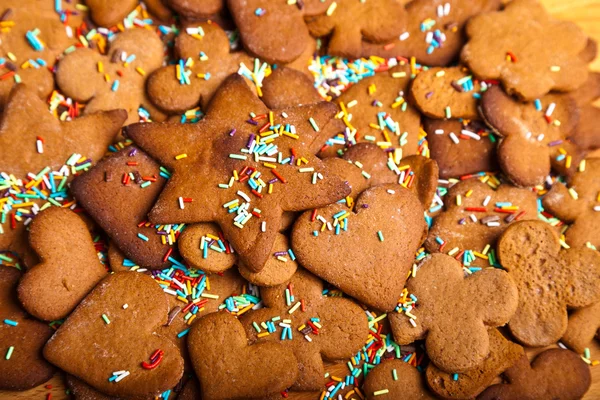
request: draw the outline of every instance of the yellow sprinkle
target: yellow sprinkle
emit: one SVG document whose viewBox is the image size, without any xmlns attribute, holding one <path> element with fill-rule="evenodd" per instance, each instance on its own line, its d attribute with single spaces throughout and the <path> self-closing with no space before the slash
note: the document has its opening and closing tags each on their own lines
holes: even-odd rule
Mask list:
<svg viewBox="0 0 600 400">
<path fill-rule="evenodd" d="M 406 72 L 394 72 L 393 74 L 392 72 L 392 77 L 395 78 L 402 78 L 406 77 Z"/>
<path fill-rule="evenodd" d="M 585 159 L 581 161 L 579 165 L 579 172 L 584 172 L 585 170 L 586 165 L 586 161 Z"/>
<path fill-rule="evenodd" d="M 10 60 L 14 62 L 18 61 L 17 60 L 16 56 L 11 52 L 8 52 L 7 55 Z"/>
<path fill-rule="evenodd" d="M 180 154 L 175 157 L 176 160 L 181 160 L 179 159 L 187 158 L 187 154 L 183 153 L 184 154 Z"/>
<path fill-rule="evenodd" d="M 102 62 L 98 62 L 97 66 L 99 74 L 100 73 L 104 73 L 103 63 Z"/>
<path fill-rule="evenodd" d="M 467 198 L 471 196 L 473 192 L 473 190 L 471 189 L 465 194 L 465 198 L 466 196 Z"/>
<path fill-rule="evenodd" d="M 141 76 L 145 76 L 146 74 L 145 70 L 138 66 L 138 67 L 135 68 L 135 69 Z"/>
<path fill-rule="evenodd" d="M 456 203 L 459 207 L 460 206 L 462 205 L 462 200 L 461 195 L 457 195 L 456 199 Z"/>
<path fill-rule="evenodd" d="M 383 395 L 384 394 L 388 394 L 389 392 L 389 390 L 387 389 L 384 389 L 376 391 L 372 394 L 375 396 Z"/>
<path fill-rule="evenodd" d="M 577 200 L 578 198 L 578 193 L 572 188 L 570 188 L 568 189 L 569 193 L 573 199 Z"/>
<path fill-rule="evenodd" d="M 269 335 L 269 332 L 263 332 L 259 334 L 256 336 L 259 338 L 265 337 Z"/>
<path fill-rule="evenodd" d="M 368 92 L 370 96 L 371 95 L 375 93 L 376 91 L 376 86 L 375 84 L 371 84 L 368 88 Z"/>
<path fill-rule="evenodd" d="M 565 166 L 566 168 L 570 168 L 571 166 L 572 158 L 573 157 L 569 155 L 569 156 L 566 157 L 566 161 Z"/>
<path fill-rule="evenodd" d="M 334 1 L 328 8 L 326 12 L 327 17 L 328 16 L 331 16 L 334 12 L 337 7 L 337 2 Z"/>
<path fill-rule="evenodd" d="M 445 75 L 445 71 L 443 70 L 441 70 L 435 73 L 436 77 L 443 77 Z"/>
</svg>

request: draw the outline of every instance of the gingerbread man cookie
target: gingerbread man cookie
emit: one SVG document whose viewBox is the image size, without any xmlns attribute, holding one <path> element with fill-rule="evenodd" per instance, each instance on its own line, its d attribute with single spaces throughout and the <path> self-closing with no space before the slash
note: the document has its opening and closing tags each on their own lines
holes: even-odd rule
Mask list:
<svg viewBox="0 0 600 400">
<path fill-rule="evenodd" d="M 433 400 L 436 398 L 428 390 L 421 372 L 414 367 L 399 359 L 384 361 L 371 370 L 364 381 L 363 390 L 367 400 L 390 400 L 404 398 L 427 400 Z"/>
<path fill-rule="evenodd" d="M 582 355 L 597 336 L 600 325 L 600 303 L 595 303 L 593 305 L 576 310 L 569 315 L 567 330 L 560 341 L 573 350 Z"/>
</svg>

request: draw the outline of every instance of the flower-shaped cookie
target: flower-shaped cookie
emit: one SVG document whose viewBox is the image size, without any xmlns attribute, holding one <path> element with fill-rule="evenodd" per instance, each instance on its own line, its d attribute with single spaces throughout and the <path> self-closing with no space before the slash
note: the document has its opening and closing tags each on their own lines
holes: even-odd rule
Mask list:
<svg viewBox="0 0 600 400">
<path fill-rule="evenodd" d="M 400 3 L 393 0 L 363 1 L 346 0 L 339 0 L 331 3 L 324 15 L 315 16 L 307 19 L 309 30 L 313 36 L 319 37 L 331 34 L 327 47 L 327 53 L 352 58 L 357 58 L 361 56 L 363 38 L 370 42 L 379 43 L 390 40 L 398 36 L 402 32 L 405 25 L 406 15 L 404 8 Z"/>
<path fill-rule="evenodd" d="M 158 120 L 164 119 L 164 115 L 154 108 L 146 95 L 146 78 L 155 70 L 161 67 L 163 58 L 163 43 L 156 33 L 147 29 L 130 29 L 116 35 L 115 39 L 110 44 L 110 49 L 105 56 L 96 50 L 85 48 L 78 49 L 68 54 L 59 62 L 56 77 L 57 84 L 63 93 L 77 101 L 87 103 L 83 113 L 88 114 L 103 110 L 110 110 L 120 108 L 125 109 L 129 115 L 126 123 L 139 122 L 138 110 L 141 106 L 148 110 L 152 118 Z"/>
<path fill-rule="evenodd" d="M 39 98 L 44 99 L 49 96 L 54 87 L 54 80 L 50 68 L 54 65 L 58 56 L 75 41 L 67 36 L 65 29 L 54 12 L 49 10 L 40 10 L 38 2 L 33 0 L 3 0 L 0 6 L 0 15 L 4 15 L 2 32 L 0 32 L 0 92 L 0 110 L 6 105 L 11 89 L 19 82 L 27 83 Z M 32 8 L 37 12 L 31 12 Z"/>
<path fill-rule="evenodd" d="M 53 207 L 43 211 L 33 220 L 29 233 L 29 241 L 31 246 L 41 259 L 40 263 L 30 268 L 20 281 L 18 288 L 19 299 L 27 311 L 32 315 L 42 320 L 49 321 L 58 320 L 66 317 L 106 274 L 106 269 L 99 261 L 93 241 L 85 223 L 79 216 L 66 208 Z"/>
<path fill-rule="evenodd" d="M 25 313 L 18 303 L 16 289 L 18 282 L 22 275 L 16 268 L 1 265 L 0 270 L 0 320 L 0 351 L 3 357 L 0 367 L 0 390 L 24 390 L 32 388 L 46 382 L 54 375 L 55 369 L 42 356 L 42 348 L 53 332 L 52 328 L 45 324 L 31 318 Z"/>
<path fill-rule="evenodd" d="M 542 201 L 545 210 L 571 225 L 565 234 L 567 244 L 573 247 L 581 247 L 587 244 L 600 248 L 600 201 L 597 196 L 600 191 L 600 158 L 591 158 L 586 160 L 583 169 L 579 167 L 577 172 L 568 180 L 568 186 L 558 182 L 553 185 L 551 189 L 544 197 Z"/>
<path fill-rule="evenodd" d="M 373 76 L 364 79 L 349 88 L 336 100 L 343 112 L 336 116 L 343 121 L 347 129 L 326 142 L 326 147 L 321 151 L 320 156 L 325 157 L 336 155 L 340 148 L 351 146 L 361 142 L 368 142 L 376 144 L 385 149 L 400 149 L 403 156 L 423 153 L 422 143 L 420 135 L 420 113 L 407 101 L 409 96 L 408 92 L 411 81 L 410 67 L 406 65 L 399 65 L 387 71 L 377 73 Z"/>
<path fill-rule="evenodd" d="M 351 209 L 346 205 L 338 203 L 313 211 L 307 211 L 297 219 L 292 232 L 292 247 L 300 264 L 313 273 L 364 303 L 376 309 L 390 311 L 395 308 L 410 269 L 413 263 L 415 253 L 422 242 L 426 230 L 423 207 L 415 194 L 397 184 L 388 184 L 373 187 L 362 192 Z"/>
<path fill-rule="evenodd" d="M 300 211 L 329 204 L 345 197 L 350 190 L 342 180 L 330 173 L 328 169 L 314 154 L 311 147 L 320 134 L 320 128 L 328 123 L 336 112 L 335 106 L 326 102 L 271 111 L 254 95 L 242 77 L 235 74 L 226 81 L 212 100 L 205 118 L 196 124 L 139 124 L 128 126 L 125 133 L 138 145 L 163 165 L 173 170 L 173 174 L 149 215 L 151 223 L 178 223 L 217 222 L 243 263 L 254 272 L 260 271 L 266 263 L 281 225 L 283 211 Z"/>
<path fill-rule="evenodd" d="M 247 51 L 252 54 L 270 63 L 289 63 L 300 57 L 307 47 L 311 46 L 311 38 L 303 18 L 323 14 L 335 2 L 331 0 L 306 0 L 293 3 L 276 0 L 228 0 L 229 9 L 240 32 L 240 37 Z"/>
<path fill-rule="evenodd" d="M 446 66 L 456 59 L 465 41 L 464 26 L 470 18 L 481 13 L 497 10 L 501 4 L 501 0 L 412 0 L 405 6 L 406 20 L 406 27 L 394 40 L 381 43 L 373 43 L 363 40 L 362 45 L 362 57 L 376 56 L 388 58 L 401 57 L 406 58 L 415 57 L 417 62 L 434 66 Z"/>
<path fill-rule="evenodd" d="M 517 188 L 507 184 L 502 184 L 494 190 L 487 184 L 483 183 L 476 179 L 469 179 L 460 182 L 451 187 L 444 198 L 445 210 L 435 218 L 425 244 L 426 249 L 431 253 L 440 252 L 450 255 L 461 261 L 466 267 L 495 265 L 494 248 L 496 240 L 507 227 L 512 223 L 519 220 L 537 219 L 537 199 L 535 194 L 529 190 Z"/>
<path fill-rule="evenodd" d="M 524 100 L 534 100 L 553 90 L 562 91 L 570 91 L 576 89 L 586 81 L 588 73 L 586 63 L 578 55 L 586 48 L 588 39 L 581 29 L 573 22 L 554 20 L 537 0 L 518 0 L 510 2 L 502 11 L 486 13 L 475 17 L 467 23 L 466 32 L 468 40 L 461 52 L 461 61 L 467 65 L 479 79 L 499 79 L 509 94 L 514 94 Z"/>
<path fill-rule="evenodd" d="M 533 103 L 522 103 L 505 94 L 499 86 L 493 86 L 483 94 L 480 107 L 483 118 L 494 131 L 502 137 L 496 151 L 499 165 L 508 178 L 518 186 L 534 186 L 542 183 L 552 168 L 560 174 L 567 175 L 572 173 L 584 155 L 584 150 L 567 140 L 577 126 L 579 119 L 579 108 L 575 100 L 570 95 L 550 94 L 538 99 Z"/>
<path fill-rule="evenodd" d="M 80 304 L 44 347 L 44 358 L 102 392 L 117 397 L 145 397 L 156 396 L 175 386 L 183 375 L 183 359 L 175 343 L 157 331 L 168 322 L 169 304 L 160 286 L 150 277 L 140 273 L 121 272 L 113 274 L 101 281 Z"/>
<path fill-rule="evenodd" d="M 492 385 L 477 398 L 481 400 L 526 400 L 549 399 L 581 399 L 591 385 L 592 379 L 589 367 L 578 355 L 568 350 L 558 349 L 550 349 L 540 353 L 531 363 L 525 355 L 511 368 L 504 373 L 507 383 Z"/>
<path fill-rule="evenodd" d="M 351 357 L 364 345 L 368 335 L 368 327 L 366 315 L 360 307 L 349 299 L 323 296 L 323 282 L 306 270 L 299 269 L 287 284 L 261 290 L 261 296 L 266 308 L 246 313 L 241 319 L 251 343 L 273 342 L 280 343 L 287 348 L 291 348 L 298 361 L 299 375 L 292 388 L 299 391 L 322 390 L 324 371 L 322 359 L 339 360 Z"/>
<path fill-rule="evenodd" d="M 508 325 L 513 336 L 520 342 L 529 346 L 544 346 L 554 343 L 560 339 L 567 329 L 567 308 L 575 309 L 585 307 L 600 301 L 600 255 L 595 251 L 588 248 L 570 249 L 562 249 L 557 234 L 551 226 L 541 221 L 523 221 L 514 224 L 505 231 L 499 240 L 497 246 L 499 259 L 502 265 L 514 279 L 519 291 L 519 305 L 516 313 L 510 321 Z"/>
<path fill-rule="evenodd" d="M 170 114 L 182 113 L 199 105 L 205 108 L 218 87 L 231 74 L 237 72 L 242 63 L 250 67 L 252 60 L 245 52 L 230 52 L 229 40 L 225 32 L 215 23 L 203 22 L 192 28 L 189 34 L 184 27 L 175 41 L 175 53 L 179 60 L 178 64 L 160 68 L 149 77 L 147 85 L 147 93 L 152 102 L 160 109 Z"/>
<path fill-rule="evenodd" d="M 451 257 L 441 254 L 434 254 L 424 261 L 413 278 L 409 279 L 406 286 L 407 290 L 417 298 L 417 305 L 411 312 L 415 318 L 411 319 L 401 314 L 393 314 L 389 317 L 395 340 L 401 345 L 425 338 L 427 353 L 433 363 L 442 370 L 451 373 L 465 372 L 482 364 L 490 353 L 490 343 L 488 327 L 497 327 L 506 324 L 514 314 L 518 304 L 518 292 L 515 283 L 507 273 L 498 269 L 489 268 L 465 277 L 462 265 Z"/>
</svg>

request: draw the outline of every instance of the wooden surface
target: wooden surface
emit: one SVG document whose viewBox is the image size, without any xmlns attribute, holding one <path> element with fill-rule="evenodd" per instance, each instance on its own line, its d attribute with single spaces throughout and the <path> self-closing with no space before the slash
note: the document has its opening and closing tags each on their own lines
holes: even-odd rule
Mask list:
<svg viewBox="0 0 600 400">
<path fill-rule="evenodd" d="M 600 43 L 600 0 L 541 0 L 549 12 L 559 18 L 576 22 L 590 36 Z M 0 400 L 11 399 L 17 400 L 34 399 L 47 399 L 48 394 L 52 394 L 51 399 L 56 400 L 66 399 L 65 386 L 62 375 L 57 374 L 51 381 L 37 388 L 23 392 L 0 392 Z M 600 399 L 600 365 L 591 369 L 593 378 L 592 386 L 584 398 L 587 400 L 593 400 Z M 289 400 L 313 400 L 318 399 L 318 393 L 294 393 L 289 396 Z M 328 371 L 333 375 L 342 377 L 346 375 L 348 368 L 343 365 L 328 366 Z M 600 345 L 596 342 L 590 347 L 592 358 L 600 360 Z M 592 69 L 600 71 L 600 56 L 591 65 Z M 528 354 L 532 357 L 543 349 L 529 349 Z M 46 385 L 51 385 L 52 389 L 47 389 Z"/>
</svg>

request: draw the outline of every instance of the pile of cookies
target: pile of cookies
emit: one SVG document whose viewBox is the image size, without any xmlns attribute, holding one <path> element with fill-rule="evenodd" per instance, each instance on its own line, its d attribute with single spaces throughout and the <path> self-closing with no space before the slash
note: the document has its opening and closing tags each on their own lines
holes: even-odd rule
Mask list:
<svg viewBox="0 0 600 400">
<path fill-rule="evenodd" d="M 600 146 L 599 120 L 600 73 L 588 70 L 597 53 L 596 43 L 573 23 L 555 19 L 535 0 L 341 0 L 1 0 L 0 11 L 0 397 L 38 398 L 113 399 L 496 399 L 582 399 L 592 383 L 590 368 L 599 363 L 590 350 L 600 325 L 600 161 L 592 155 Z M 67 389 L 53 396 L 48 390 L 64 379 Z"/>
</svg>

